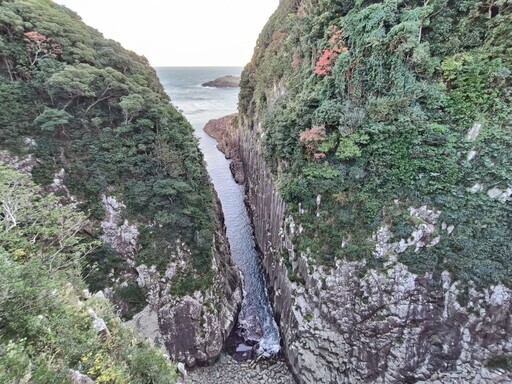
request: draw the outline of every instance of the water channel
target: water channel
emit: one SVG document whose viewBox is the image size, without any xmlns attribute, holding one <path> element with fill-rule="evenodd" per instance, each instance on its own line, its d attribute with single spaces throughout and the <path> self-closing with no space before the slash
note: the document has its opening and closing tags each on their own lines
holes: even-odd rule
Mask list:
<svg viewBox="0 0 512 384">
<path fill-rule="evenodd" d="M 192 125 L 205 159 L 209 175 L 221 202 L 233 260 L 241 271 L 244 278 L 244 299 L 239 317 L 239 333 L 248 345 L 242 344 L 237 347 L 239 351 L 250 350 L 252 342 L 256 342 L 258 354 L 266 356 L 277 354 L 280 348 L 280 340 L 279 331 L 273 315 L 254 242 L 252 226 L 244 202 L 244 189 L 234 181 L 229 168 L 230 160 L 226 160 L 224 156 L 216 147 L 217 141 L 206 134 L 202 129 L 210 119 L 219 118 L 237 111 L 238 89 L 219 89 L 200 87 L 201 83 L 226 75 L 240 75 L 242 68 L 232 67 L 219 67 L 175 68 L 157 68 L 157 74 L 175 106 L 182 112 Z"/>
</svg>

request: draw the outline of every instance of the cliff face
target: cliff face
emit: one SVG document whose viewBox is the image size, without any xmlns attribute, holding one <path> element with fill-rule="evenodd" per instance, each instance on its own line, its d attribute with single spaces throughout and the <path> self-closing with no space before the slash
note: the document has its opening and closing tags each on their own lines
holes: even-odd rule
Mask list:
<svg viewBox="0 0 512 384">
<path fill-rule="evenodd" d="M 238 305 L 241 299 L 239 273 L 230 261 L 229 250 L 220 218 L 221 214 L 190 124 L 173 106 L 146 59 L 105 38 L 97 31 L 85 25 L 75 13 L 48 0 L 4 0 L 0 5 L 0 158 L 31 175 L 44 191 L 58 194 L 63 202 L 76 204 L 91 220 L 83 232 L 103 244 L 84 255 L 84 277 L 92 291 L 102 291 L 115 304 L 121 317 L 126 321 L 136 315 L 134 322 L 152 339 L 165 346 L 173 359 L 186 361 L 190 365 L 212 361 L 220 351 L 220 346 L 234 324 Z"/>
<path fill-rule="evenodd" d="M 487 54 L 509 73 L 511 61 L 491 47 L 491 43 L 509 46 L 502 38 L 511 18 L 510 9 L 497 7 L 489 19 L 476 3 L 464 8 L 441 3 L 294 1 L 282 1 L 260 36 L 252 61 L 246 68 L 241 80 L 239 137 L 249 205 L 288 360 L 299 382 L 339 383 L 487 382 L 509 382 L 512 339 L 512 294 L 509 284 L 510 247 L 502 241 L 510 220 L 509 193 L 510 140 L 507 136 L 508 117 L 489 114 L 487 101 L 471 99 L 466 69 L 485 84 L 479 94 L 491 94 L 492 77 L 477 58 Z M 508 110 L 510 83 L 507 79 L 488 101 L 498 109 Z M 462 33 L 461 25 L 470 19 L 475 32 L 470 39 Z M 428 25 L 444 25 L 446 29 L 433 31 Z M 487 170 L 486 161 L 492 161 L 492 176 Z M 470 70 L 465 59 L 474 61 Z M 488 28 L 495 32 L 481 33 Z"/>
<path fill-rule="evenodd" d="M 136 264 L 136 251 L 140 246 L 137 241 L 138 227 L 125 221 L 122 225 L 118 225 L 123 206 L 111 197 L 105 200 L 108 220 L 103 221 L 104 235 L 103 239 L 130 264 L 135 270 L 122 276 L 110 276 L 112 286 L 104 289 L 107 297 L 116 303 L 121 312 L 130 310 L 130 306 L 123 299 L 119 299 L 114 290 L 120 281 L 131 281 L 145 292 L 145 306 L 143 310 L 135 314 L 129 324 L 137 330 L 155 345 L 164 346 L 172 360 L 185 363 L 188 367 L 213 363 L 221 353 L 223 345 L 236 323 L 236 318 L 242 299 L 241 280 L 240 273 L 232 261 L 225 231 L 221 222 L 217 223 L 219 230 L 214 234 L 211 267 L 212 283 L 208 288 L 188 294 L 175 292 L 175 280 L 185 278 L 192 258 L 192 250 L 184 244 L 178 244 L 164 272 L 159 271 L 155 265 Z M 217 216 L 222 219 L 221 207 L 217 206 Z"/>
<path fill-rule="evenodd" d="M 305 253 L 296 253 L 293 242 L 302 232 L 300 219 L 285 216 L 286 205 L 274 187 L 273 179 L 258 150 L 259 143 L 253 132 L 241 127 L 241 152 L 247 179 L 247 196 L 252 215 L 257 243 L 263 254 L 263 265 L 269 285 L 289 364 L 299 383 L 350 383 L 359 382 L 392 383 L 427 382 L 462 380 L 466 382 L 482 382 L 486 379 L 495 382 L 507 382 L 512 379 L 512 375 L 503 370 L 489 370 L 483 365 L 496 356 L 506 356 L 512 348 L 511 329 L 512 291 L 501 284 L 494 285 L 484 290 L 470 289 L 465 305 L 460 303 L 461 285 L 446 270 L 437 276 L 433 274 L 419 275 L 413 273 L 393 255 L 387 254 L 384 269 L 368 269 L 366 262 L 337 261 L 335 267 L 327 268 L 311 261 Z"/>
<path fill-rule="evenodd" d="M 244 178 L 243 167 L 240 159 L 237 129 L 238 123 L 237 114 L 233 114 L 217 119 L 212 119 L 205 125 L 204 130 L 207 134 L 216 139 L 218 142 L 217 148 L 224 154 L 227 159 L 231 159 L 230 169 L 236 182 L 240 184 L 244 183 Z"/>
</svg>

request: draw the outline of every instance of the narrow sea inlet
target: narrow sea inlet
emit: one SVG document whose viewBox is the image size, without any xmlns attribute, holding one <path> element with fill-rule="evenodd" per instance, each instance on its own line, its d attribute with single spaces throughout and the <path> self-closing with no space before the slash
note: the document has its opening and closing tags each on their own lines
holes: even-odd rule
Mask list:
<svg viewBox="0 0 512 384">
<path fill-rule="evenodd" d="M 217 141 L 206 134 L 203 130 L 204 125 L 210 120 L 236 112 L 238 97 L 238 88 L 224 89 L 200 87 L 202 83 L 227 75 L 239 76 L 243 68 L 235 67 L 207 67 L 185 68 L 171 67 L 173 68 L 157 68 L 157 74 L 175 106 L 180 109 L 193 126 L 200 148 L 204 155 L 208 172 L 221 202 L 233 260 L 242 272 L 244 280 L 244 299 L 239 317 L 239 334 L 249 345 L 239 345 L 238 352 L 250 351 L 253 344 L 257 346 L 257 353 L 268 356 L 278 353 L 280 348 L 280 339 L 278 327 L 273 317 L 272 311 L 254 242 L 252 226 L 244 202 L 244 189 L 233 180 L 229 167 L 230 160 L 226 160 L 224 156 L 216 147 Z"/>
</svg>

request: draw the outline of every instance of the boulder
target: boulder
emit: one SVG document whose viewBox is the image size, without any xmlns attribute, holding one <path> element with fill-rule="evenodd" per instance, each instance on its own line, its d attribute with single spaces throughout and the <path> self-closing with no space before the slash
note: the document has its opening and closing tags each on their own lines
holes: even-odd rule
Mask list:
<svg viewBox="0 0 512 384">
<path fill-rule="evenodd" d="M 89 376 L 81 374 L 80 372 L 75 370 L 71 370 L 70 373 L 70 378 L 72 383 L 75 384 L 95 384 L 95 381 L 90 378 Z"/>
</svg>

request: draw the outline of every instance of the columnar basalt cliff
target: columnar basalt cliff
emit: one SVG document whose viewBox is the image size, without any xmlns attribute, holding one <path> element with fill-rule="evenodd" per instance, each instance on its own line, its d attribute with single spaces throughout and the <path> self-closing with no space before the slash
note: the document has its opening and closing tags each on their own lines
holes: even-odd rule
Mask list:
<svg viewBox="0 0 512 384">
<path fill-rule="evenodd" d="M 299 383 L 512 382 L 512 294 L 510 283 L 511 248 L 503 238 L 510 237 L 510 199 L 510 119 L 511 59 L 491 46 L 510 47 L 503 38 L 510 31 L 511 9 L 500 6 L 488 9 L 488 14 L 474 2 L 463 8 L 444 2 L 367 2 L 314 0 L 310 1 L 283 1 L 261 34 L 252 60 L 242 74 L 239 110 L 239 142 L 246 178 L 246 190 L 257 240 L 289 363 Z M 488 68 L 491 62 L 507 74 L 498 91 L 492 92 L 496 72 Z M 470 20 L 476 33 L 471 41 L 459 28 Z M 468 82 L 467 75 L 486 84 L 479 92 Z M 487 100 L 470 98 L 474 92 L 490 95 Z M 428 25 L 445 25 L 444 31 L 431 29 Z M 505 114 L 490 113 L 489 105 Z"/>
<path fill-rule="evenodd" d="M 465 382 L 511 382 L 512 375 L 504 370 L 488 370 L 484 364 L 494 357 L 505 355 L 512 350 L 511 330 L 512 292 L 501 283 L 482 291 L 471 289 L 465 306 L 460 304 L 461 285 L 446 271 L 439 276 L 414 274 L 394 256 L 387 255 L 384 270 L 368 269 L 366 262 L 337 261 L 335 267 L 329 268 L 317 265 L 304 254 L 295 253 L 293 242 L 302 232 L 300 221 L 285 216 L 286 205 L 274 187 L 273 179 L 258 150 L 259 143 L 252 132 L 242 127 L 241 138 L 241 152 L 247 179 L 247 196 L 253 220 L 256 239 L 263 256 L 262 260 L 280 328 L 288 361 L 299 383 L 345 383 L 364 382 L 387 383 L 431 382 L 454 383 L 458 380 Z"/>
</svg>

